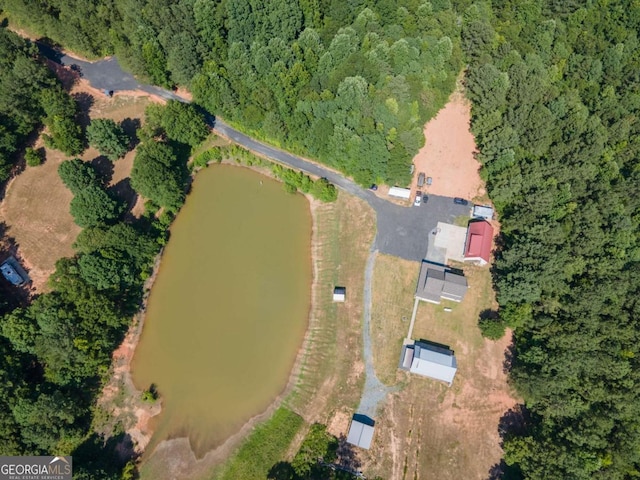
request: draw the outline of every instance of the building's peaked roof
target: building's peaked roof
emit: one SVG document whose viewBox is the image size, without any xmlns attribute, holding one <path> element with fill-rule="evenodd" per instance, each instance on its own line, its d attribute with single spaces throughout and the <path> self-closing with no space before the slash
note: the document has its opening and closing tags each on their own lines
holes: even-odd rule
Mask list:
<svg viewBox="0 0 640 480">
<path fill-rule="evenodd" d="M 488 222 L 483 221 L 469 223 L 467 241 L 465 251 L 465 259 L 481 259 L 487 262 L 490 261 L 491 248 L 493 235 L 493 228 Z"/>
<path fill-rule="evenodd" d="M 439 380 L 445 381 L 451 384 L 457 370 L 457 364 L 455 356 L 451 350 L 423 342 L 417 342 L 413 345 L 409 345 L 404 348 L 407 350 L 412 349 L 414 355 L 410 355 L 406 350 L 403 360 L 402 368 L 407 368 L 407 363 L 411 362 L 409 369 L 410 372 Z"/>
<path fill-rule="evenodd" d="M 475 205 L 473 209 L 473 217 L 484 218 L 488 220 L 489 220 L 493 218 L 494 212 L 493 208 L 489 206 L 477 205 Z"/>
<path fill-rule="evenodd" d="M 465 277 L 460 275 L 455 274 L 451 272 L 445 272 L 445 279 L 444 284 L 442 290 L 442 296 L 447 298 L 460 301 L 464 296 L 468 288 L 468 285 Z"/>
<path fill-rule="evenodd" d="M 465 277 L 447 270 L 442 266 L 423 261 L 421 267 L 418 283 L 416 290 L 416 297 L 423 300 L 439 304 L 442 297 L 456 301 L 461 301 L 468 287 Z"/>
<path fill-rule="evenodd" d="M 374 431 L 374 426 L 375 422 L 371 419 L 363 415 L 355 414 L 353 418 L 347 438 L 347 442 L 365 449 L 369 449 L 372 442 Z"/>
</svg>

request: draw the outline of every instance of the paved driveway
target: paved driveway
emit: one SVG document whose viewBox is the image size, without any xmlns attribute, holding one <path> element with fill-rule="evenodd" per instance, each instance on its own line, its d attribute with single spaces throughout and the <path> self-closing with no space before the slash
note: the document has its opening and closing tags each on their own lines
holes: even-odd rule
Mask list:
<svg viewBox="0 0 640 480">
<path fill-rule="evenodd" d="M 296 156 L 274 147 L 262 143 L 234 129 L 218 118 L 213 125 L 214 131 L 249 149 L 279 162 L 319 177 L 324 177 L 340 188 L 366 201 L 377 213 L 377 234 L 375 248 L 381 252 L 409 260 L 420 261 L 425 258 L 428 247 L 428 237 L 436 227 L 438 222 L 452 223 L 457 216 L 469 214 L 469 207 L 455 204 L 452 197 L 430 196 L 427 202 L 418 207 L 403 207 L 380 198 L 355 183 L 338 172 Z"/>
<path fill-rule="evenodd" d="M 214 131 L 251 150 L 281 163 L 317 176 L 326 178 L 341 189 L 366 201 L 377 213 L 377 233 L 375 242 L 371 249 L 365 273 L 363 338 L 365 349 L 366 380 L 359 411 L 374 417 L 379 404 L 390 390 L 377 379 L 372 359 L 370 331 L 372 277 L 377 251 L 413 261 L 421 261 L 426 255 L 430 238 L 439 221 L 451 223 L 458 215 L 469 215 L 469 207 L 455 204 L 451 197 L 430 196 L 427 203 L 417 207 L 402 207 L 376 196 L 370 191 L 361 187 L 338 172 L 257 141 L 232 128 L 221 120 L 208 117 Z M 94 88 L 105 90 L 140 90 L 169 99 L 188 101 L 170 91 L 138 82 L 132 75 L 123 71 L 115 58 L 94 62 L 87 62 L 64 55 L 44 45 L 38 45 L 43 55 L 65 66 L 77 65 L 83 75 Z"/>
</svg>

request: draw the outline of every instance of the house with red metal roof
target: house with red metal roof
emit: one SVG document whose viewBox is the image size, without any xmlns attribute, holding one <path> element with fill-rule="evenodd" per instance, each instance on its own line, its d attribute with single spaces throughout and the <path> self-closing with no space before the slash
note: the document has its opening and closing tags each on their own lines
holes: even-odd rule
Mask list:
<svg viewBox="0 0 640 480">
<path fill-rule="evenodd" d="M 489 263 L 492 248 L 493 230 L 492 226 L 487 221 L 478 221 L 470 223 L 468 228 L 464 256 L 464 261 L 474 262 L 482 266 Z"/>
</svg>

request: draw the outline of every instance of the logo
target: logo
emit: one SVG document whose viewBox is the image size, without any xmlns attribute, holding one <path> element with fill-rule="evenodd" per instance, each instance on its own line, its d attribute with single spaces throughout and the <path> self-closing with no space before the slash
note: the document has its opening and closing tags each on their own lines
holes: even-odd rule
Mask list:
<svg viewBox="0 0 640 480">
<path fill-rule="evenodd" d="M 0 456 L 0 480 L 72 480 L 72 456 Z"/>
</svg>

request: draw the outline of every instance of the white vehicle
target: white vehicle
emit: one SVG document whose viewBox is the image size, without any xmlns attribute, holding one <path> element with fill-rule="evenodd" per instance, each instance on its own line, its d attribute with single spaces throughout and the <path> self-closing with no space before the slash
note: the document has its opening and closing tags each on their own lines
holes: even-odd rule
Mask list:
<svg viewBox="0 0 640 480">
<path fill-rule="evenodd" d="M 416 195 L 414 202 L 414 206 L 420 206 L 422 201 L 422 194 L 419 190 L 418 192 L 417 190 Z"/>
</svg>

